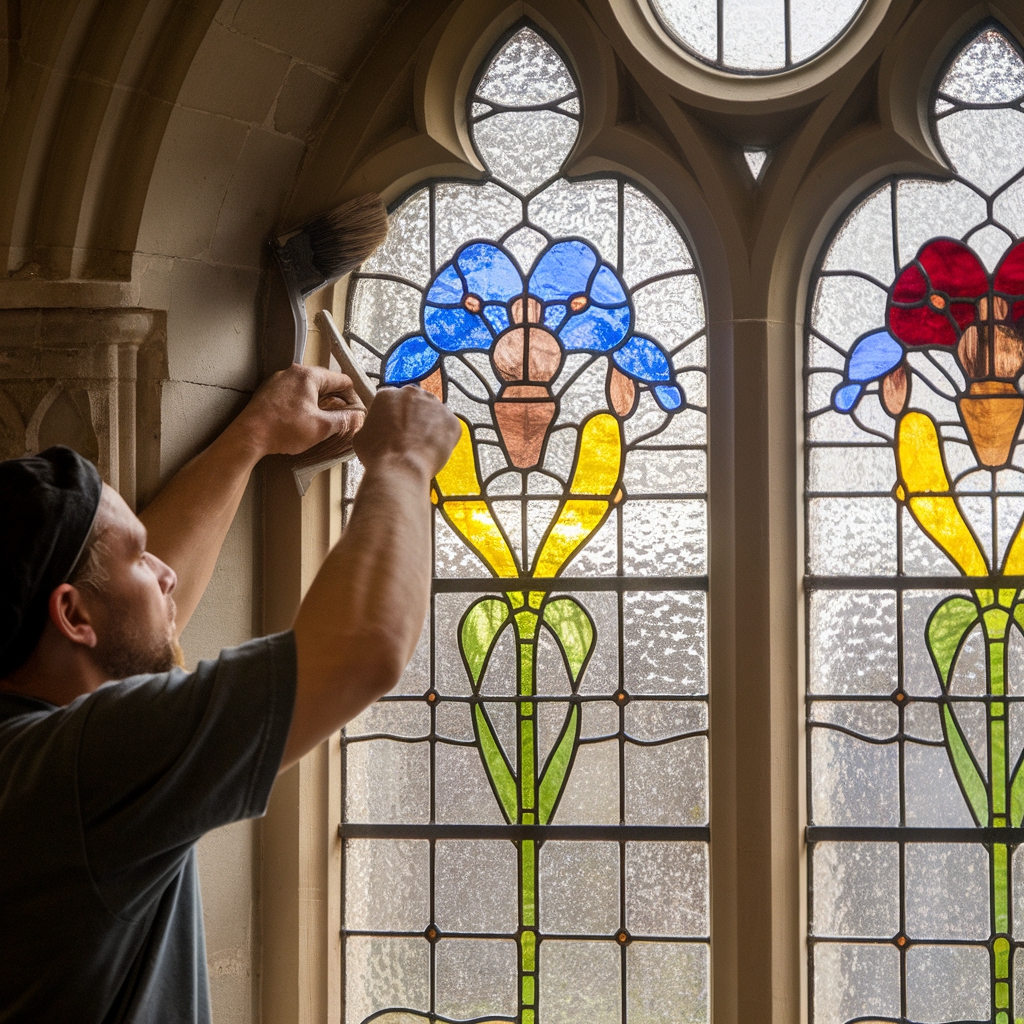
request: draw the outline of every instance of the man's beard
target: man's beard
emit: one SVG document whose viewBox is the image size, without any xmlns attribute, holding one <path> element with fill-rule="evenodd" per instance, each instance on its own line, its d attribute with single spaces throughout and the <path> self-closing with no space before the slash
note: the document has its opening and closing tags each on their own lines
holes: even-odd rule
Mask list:
<svg viewBox="0 0 1024 1024">
<path fill-rule="evenodd" d="M 118 680 L 137 675 L 163 673 L 175 667 L 183 667 L 182 651 L 171 630 L 170 635 L 156 636 L 146 633 L 134 626 L 130 615 L 112 616 L 104 635 L 98 642 L 92 653 L 96 662 L 109 680 Z"/>
</svg>

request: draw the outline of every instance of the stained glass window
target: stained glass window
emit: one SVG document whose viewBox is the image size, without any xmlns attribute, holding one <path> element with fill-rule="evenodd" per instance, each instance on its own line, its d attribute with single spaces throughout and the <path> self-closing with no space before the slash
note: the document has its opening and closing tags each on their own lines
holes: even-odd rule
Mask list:
<svg viewBox="0 0 1024 1024">
<path fill-rule="evenodd" d="M 514 1020 L 529 1024 L 675 1024 L 708 1020 L 709 963 L 706 456 L 706 351 L 703 291 L 689 247 L 662 206 L 628 180 L 606 174 L 571 180 L 560 172 L 579 132 L 583 99 L 565 61 L 531 26 L 514 32 L 485 64 L 467 110 L 472 138 L 488 173 L 484 181 L 434 181 L 416 189 L 393 208 L 389 241 L 352 279 L 346 333 L 368 372 L 389 385 L 417 384 L 443 399 L 462 421 L 462 440 L 434 483 L 433 591 L 430 615 L 415 659 L 395 691 L 350 724 L 344 734 L 344 967 L 346 1024 Z M 359 472 L 350 472 L 345 491 L 351 501 Z"/>
<path fill-rule="evenodd" d="M 671 37 L 701 61 L 719 69 L 740 74 L 766 74 L 777 73 L 810 60 L 839 38 L 850 25 L 865 0 L 688 0 L 650 0 L 652 10 Z"/>
<path fill-rule="evenodd" d="M 940 79 L 933 101 L 934 134 L 953 172 L 947 179 L 891 178 L 856 204 L 828 244 L 812 289 L 806 356 L 807 723 L 811 1019 L 816 1024 L 853 1021 L 987 1021 L 1004 1024 L 1024 1018 L 1024 830 L 1024 531 L 1024 448 L 1021 439 L 1024 334 L 1024 59 L 1005 32 L 990 24 L 961 46 Z"/>
</svg>

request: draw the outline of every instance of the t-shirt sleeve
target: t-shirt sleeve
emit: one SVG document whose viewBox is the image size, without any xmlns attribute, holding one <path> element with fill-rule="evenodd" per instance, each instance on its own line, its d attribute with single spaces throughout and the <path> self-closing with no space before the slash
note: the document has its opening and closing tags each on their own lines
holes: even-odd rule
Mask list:
<svg viewBox="0 0 1024 1024">
<path fill-rule="evenodd" d="M 83 701 L 84 720 L 78 758 L 78 788 L 86 855 L 96 883 L 115 914 L 131 909 L 128 905 L 175 871 L 185 850 L 208 830 L 264 813 L 282 757 L 294 707 L 296 674 L 294 634 L 288 632 L 255 640 L 222 652 L 218 660 L 201 662 L 196 670 L 139 677 L 102 687 Z"/>
</svg>

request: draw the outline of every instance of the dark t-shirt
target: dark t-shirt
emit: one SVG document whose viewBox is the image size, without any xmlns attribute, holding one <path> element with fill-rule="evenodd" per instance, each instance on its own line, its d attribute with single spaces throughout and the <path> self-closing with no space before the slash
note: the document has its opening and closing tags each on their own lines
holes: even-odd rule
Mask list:
<svg viewBox="0 0 1024 1024">
<path fill-rule="evenodd" d="M 283 633 L 227 650 L 189 675 L 178 670 L 111 683 L 65 707 L 0 693 L 0 1021 L 4 1024 L 207 1024 L 210 1016 L 203 927 L 194 849 L 195 840 L 213 828 L 264 813 L 283 752 L 294 706 L 296 662 L 293 634 Z"/>
</svg>

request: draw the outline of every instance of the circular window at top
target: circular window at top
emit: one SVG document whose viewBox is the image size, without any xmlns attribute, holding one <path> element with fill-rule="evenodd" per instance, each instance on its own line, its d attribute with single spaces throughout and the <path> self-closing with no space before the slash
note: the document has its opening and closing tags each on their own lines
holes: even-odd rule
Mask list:
<svg viewBox="0 0 1024 1024">
<path fill-rule="evenodd" d="M 704 63 L 728 72 L 753 75 L 777 73 L 806 62 L 824 50 L 840 36 L 852 22 L 865 0 L 649 0 L 652 9 L 667 32 L 684 48 Z"/>
</svg>

